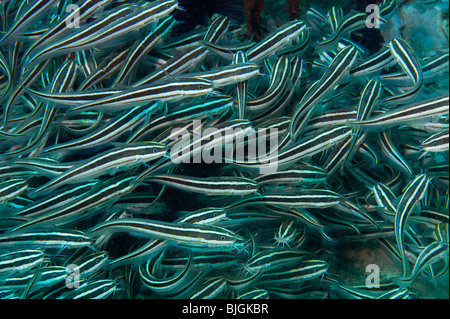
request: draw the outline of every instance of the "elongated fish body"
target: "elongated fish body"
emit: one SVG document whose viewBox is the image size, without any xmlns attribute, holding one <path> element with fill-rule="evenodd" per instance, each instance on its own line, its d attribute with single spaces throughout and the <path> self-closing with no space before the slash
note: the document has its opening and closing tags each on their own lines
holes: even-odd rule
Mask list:
<svg viewBox="0 0 450 319">
<path fill-rule="evenodd" d="M 207 225 L 198 225 L 183 223 L 170 223 L 141 219 L 125 219 L 118 221 L 108 221 L 94 227 L 88 232 L 93 236 L 107 232 L 127 232 L 144 236 L 160 238 L 174 241 L 180 244 L 195 247 L 228 247 L 230 248 L 241 240 L 237 235 L 230 231 L 220 227 Z"/>
<path fill-rule="evenodd" d="M 273 299 L 366 299 L 447 298 L 445 289 L 449 260 L 449 123 L 448 78 L 449 66 L 447 1 L 382 0 L 364 4 L 360 1 L 328 1 L 329 6 L 304 6 L 305 1 L 178 0 L 0 0 L 0 298 L 33 299 Z M 271 314 L 276 317 L 276 310 L 264 303 L 228 304 L 229 314 Z M 220 307 L 186 302 L 180 309 L 165 308 L 184 314 L 216 316 Z M 389 257 L 367 260 L 367 247 L 373 255 Z"/>
<path fill-rule="evenodd" d="M 164 145 L 154 142 L 148 142 L 146 143 L 137 143 L 115 148 L 110 151 L 107 151 L 93 157 L 84 162 L 74 166 L 34 191 L 35 195 L 46 193 L 53 189 L 65 184 L 77 183 L 89 180 L 105 174 L 113 174 L 117 171 L 121 170 L 144 163 L 148 161 L 156 159 L 162 156 L 166 153 L 167 149 Z"/>
</svg>

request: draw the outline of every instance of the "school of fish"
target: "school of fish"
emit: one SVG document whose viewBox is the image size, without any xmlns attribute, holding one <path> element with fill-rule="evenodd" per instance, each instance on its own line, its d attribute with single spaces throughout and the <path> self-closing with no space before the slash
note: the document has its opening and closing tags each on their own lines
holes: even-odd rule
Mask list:
<svg viewBox="0 0 450 319">
<path fill-rule="evenodd" d="M 326 13 L 312 7 L 298 20 L 289 21 L 270 30 L 259 42 L 246 39 L 244 30 L 219 13 L 191 32 L 177 32 L 175 13 L 184 11 L 177 0 L 81 0 L 73 4 L 68 0 L 1 1 L 0 7 L 0 298 L 68 299 L 133 298 L 230 298 L 247 299 L 282 298 L 414 298 L 414 282 L 421 277 L 437 280 L 448 275 L 449 178 L 448 167 L 449 133 L 448 50 L 420 58 L 406 39 L 397 37 L 370 53 L 350 37 L 373 22 L 369 12 L 349 12 L 335 6 Z M 377 289 L 369 289 L 365 281 L 356 283 L 335 273 L 337 250 L 367 242 L 388 254 L 397 265 L 398 273 L 385 275 Z M 273 129 L 277 143 L 257 154 L 249 154 L 257 132 Z M 376 21 L 382 27 L 390 21 L 399 6 L 396 0 L 382 0 Z M 248 152 L 245 157 L 223 157 L 225 147 L 236 151 L 240 142 Z M 258 144 L 270 144 L 257 134 Z M 182 155 L 175 162 L 173 149 Z"/>
</svg>

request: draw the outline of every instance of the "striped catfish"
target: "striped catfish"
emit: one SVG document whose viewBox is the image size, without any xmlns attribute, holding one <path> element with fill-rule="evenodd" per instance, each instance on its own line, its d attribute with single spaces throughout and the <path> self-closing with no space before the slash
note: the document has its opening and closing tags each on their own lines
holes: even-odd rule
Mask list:
<svg viewBox="0 0 450 319">
<path fill-rule="evenodd" d="M 17 39 L 19 35 L 28 28 L 30 28 L 33 22 L 43 14 L 57 2 L 56 0 L 36 0 L 25 10 L 21 14 L 14 22 L 9 28 L 5 34 L 0 40 L 0 44 L 10 44 Z"/>
<path fill-rule="evenodd" d="M 121 47 L 113 52 L 104 59 L 97 67 L 93 72 L 88 75 L 85 79 L 78 87 L 78 91 L 88 90 L 95 85 L 103 80 L 108 78 L 118 70 L 125 63 L 125 59 L 130 49 L 127 47 Z"/>
<path fill-rule="evenodd" d="M 66 47 L 66 51 L 78 51 L 80 50 L 75 50 L 69 46 L 74 43 L 78 43 L 81 41 L 85 41 L 94 35 L 98 34 L 101 31 L 107 26 L 114 22 L 119 20 L 133 11 L 130 6 L 123 6 L 113 12 L 108 12 L 102 15 L 91 23 L 77 31 L 76 33 L 67 35 L 67 36 L 54 42 L 49 43 L 47 46 L 38 50 L 32 56 L 30 52 L 27 64 L 32 66 L 36 63 L 43 60 L 49 56 L 56 53 L 65 53 L 60 49 Z"/>
<path fill-rule="evenodd" d="M 193 263 L 192 267 L 197 268 L 202 268 L 214 265 L 214 268 L 223 268 L 227 267 L 231 265 L 236 265 L 237 262 L 235 253 L 231 251 L 222 251 L 214 250 L 210 251 L 206 250 L 196 251 L 192 252 Z M 187 262 L 190 257 L 186 256 L 165 256 L 161 261 L 161 266 L 165 269 L 180 269 L 184 268 Z"/>
<path fill-rule="evenodd" d="M 0 182 L 0 203 L 3 203 L 13 199 L 18 196 L 22 193 L 28 188 L 28 184 L 26 180 L 14 178 L 6 181 Z"/>
<path fill-rule="evenodd" d="M 184 267 L 177 273 L 172 276 L 163 278 L 159 278 L 154 275 L 155 271 L 154 270 L 156 263 L 160 263 L 161 257 L 166 252 L 163 252 L 159 257 L 157 256 L 148 260 L 148 262 L 140 265 L 139 270 L 140 279 L 145 286 L 156 293 L 164 295 L 173 293 L 178 291 L 186 282 L 186 281 L 191 279 L 191 274 L 192 258 L 191 254 L 188 260 Z"/>
<path fill-rule="evenodd" d="M 296 39 L 294 39 L 294 43 L 292 46 L 284 48 L 276 52 L 276 56 L 291 55 L 301 57 L 304 53 L 309 47 L 311 42 L 311 35 L 310 31 L 307 29 Z"/>
<path fill-rule="evenodd" d="M 380 5 L 380 16 L 386 21 L 391 19 L 397 10 L 398 5 L 398 1 L 396 0 L 383 0 L 383 1 Z"/>
<path fill-rule="evenodd" d="M 328 111 L 323 114 L 319 114 L 311 117 L 307 124 L 305 128 L 305 136 L 309 135 L 311 131 L 319 130 L 325 128 L 340 125 L 346 125 L 348 122 L 356 120 L 357 110 L 351 109 L 344 109 L 342 110 L 332 110 Z"/>
<path fill-rule="evenodd" d="M 368 118 L 377 104 L 382 88 L 381 84 L 373 80 L 369 80 L 364 88 L 359 101 L 357 111 L 356 117 L 356 121 L 364 120 Z M 349 152 L 345 162 L 348 163 L 351 161 L 354 155 L 359 147 L 364 141 L 366 137 L 365 133 L 358 129 L 355 129 L 352 136 L 351 144 Z"/>
<path fill-rule="evenodd" d="M 299 190 L 295 192 L 265 192 L 259 195 L 245 198 L 234 202 L 225 208 L 229 209 L 241 206 L 258 204 L 271 205 L 290 208 L 318 208 L 320 209 L 332 207 L 337 205 L 342 201 L 342 196 L 337 193 L 336 192 L 324 189 L 306 189 L 302 190 Z"/>
<path fill-rule="evenodd" d="M 197 47 L 204 38 L 208 28 L 201 26 L 191 31 L 189 31 L 178 36 L 171 37 L 164 42 L 161 48 L 161 51 L 176 51 L 182 51 L 187 50 L 194 47 Z"/>
<path fill-rule="evenodd" d="M 311 116 L 316 107 L 325 94 L 334 88 L 344 77 L 355 62 L 358 54 L 356 47 L 352 46 L 347 46 L 338 53 L 320 79 L 306 92 L 292 116 L 290 131 L 291 137 L 294 141 L 298 137 L 302 130 L 304 125 Z M 306 119 L 299 121 L 300 117 L 306 117 Z M 304 124 L 298 126 L 299 122 Z"/>
<path fill-rule="evenodd" d="M 116 89 L 100 89 L 83 91 L 79 92 L 61 93 L 50 93 L 37 91 L 32 89 L 28 89 L 28 92 L 35 98 L 40 101 L 44 103 L 51 104 L 63 108 L 75 107 L 98 100 L 102 99 L 109 96 L 123 92 L 122 90 Z"/>
<path fill-rule="evenodd" d="M 114 174 L 119 171 L 140 165 L 149 161 L 157 159 L 165 155 L 167 150 L 166 146 L 160 143 L 154 142 L 140 142 L 142 143 L 122 144 L 116 147 L 89 158 L 74 166 L 33 191 L 33 195 L 37 195 L 47 193 L 54 189 L 66 184 L 70 184 L 84 182 L 106 174 Z"/>
<path fill-rule="evenodd" d="M 335 33 L 338 28 L 339 24 L 339 21 L 344 17 L 342 8 L 340 7 L 332 6 L 327 15 L 328 21 L 330 25 L 332 33 Z"/>
<path fill-rule="evenodd" d="M 217 96 L 212 99 L 208 98 L 201 101 L 196 100 L 187 104 L 181 105 L 183 106 L 142 124 L 139 128 L 135 129 L 131 136 L 127 140 L 128 143 L 137 141 L 147 134 L 159 129 L 165 128 L 174 124 L 194 119 L 200 120 L 209 116 L 225 112 L 226 110 L 231 109 L 234 100 L 228 96 Z"/>
<path fill-rule="evenodd" d="M 445 52 L 435 56 L 428 59 L 421 65 L 424 82 L 429 82 L 440 78 L 440 76 L 448 70 L 449 66 L 449 52 Z M 383 83 L 390 86 L 406 86 L 413 85 L 412 79 L 404 72 L 396 72 L 378 76 L 378 79 Z"/>
<path fill-rule="evenodd" d="M 207 224 L 212 225 L 219 223 L 219 222 L 227 219 L 226 214 L 226 209 L 220 208 L 208 207 L 210 208 L 206 208 L 197 210 L 177 219 L 176 222 L 181 223 L 203 224 Z"/>
<path fill-rule="evenodd" d="M 81 280 L 88 280 L 96 274 L 101 271 L 101 269 L 105 266 L 108 261 L 109 255 L 106 251 L 98 251 L 91 253 L 79 257 L 70 262 L 69 264 L 77 265 L 77 277 Z"/>
<path fill-rule="evenodd" d="M 256 97 L 247 101 L 247 108 L 250 112 L 255 111 L 260 111 L 265 109 L 271 105 L 273 105 L 275 101 L 279 100 L 290 82 L 291 70 L 291 65 L 290 61 L 287 56 L 282 56 L 275 62 L 272 70 L 270 83 L 268 89 L 260 96 Z"/>
<path fill-rule="evenodd" d="M 197 77 L 202 78 L 208 80 L 212 82 L 215 88 L 231 85 L 254 78 L 260 74 L 259 70 L 260 68 L 258 64 L 247 62 L 241 62 L 239 63 L 234 63 L 230 65 L 223 67 L 219 67 L 211 69 L 212 70 L 186 74 L 190 77 Z"/>
<path fill-rule="evenodd" d="M 234 57 L 234 56 L 237 52 L 241 51 L 245 54 L 246 51 L 255 45 L 255 44 L 256 43 L 252 42 L 241 44 L 216 44 L 206 41 L 200 41 L 204 48 L 205 47 L 210 51 L 216 54 L 222 58 L 232 61 Z"/>
<path fill-rule="evenodd" d="M 210 225 L 202 225 L 183 223 L 172 223 L 147 219 L 133 218 L 123 218 L 125 219 L 107 221 L 93 227 L 87 232 L 93 237 L 107 233 L 127 232 L 127 233 L 148 238 L 159 238 L 175 242 L 179 245 L 187 247 L 208 248 L 231 248 L 240 246 L 243 242 L 243 238 L 232 232 L 224 228 Z"/>
<path fill-rule="evenodd" d="M 76 78 L 76 66 L 72 55 L 57 69 L 50 86 L 50 92 L 60 93 L 66 91 L 71 90 Z M 49 131 L 52 120 L 56 116 L 57 110 L 54 106 L 46 105 L 39 130 L 31 141 L 24 147 L 12 151 L 8 154 L 18 154 L 29 150 L 39 143 L 43 138 L 45 134 Z"/>
<path fill-rule="evenodd" d="M 353 133 L 342 140 L 336 147 L 332 148 L 331 151 L 325 159 L 323 166 L 327 172 L 328 176 L 332 176 L 335 172 L 343 166 L 350 155 L 352 143 L 354 137 Z"/>
<path fill-rule="evenodd" d="M 121 84 L 125 82 L 131 75 L 131 73 L 135 68 L 139 61 L 167 35 L 171 31 L 175 24 L 175 20 L 173 16 L 169 15 L 160 20 L 155 28 L 144 37 L 141 41 L 137 41 L 129 51 L 127 55 L 124 63 L 121 67 L 114 81 L 113 86 L 117 84 Z"/>
<path fill-rule="evenodd" d="M 258 283 L 261 284 L 273 285 L 276 284 L 286 284 L 305 281 L 320 277 L 328 270 L 328 264 L 326 261 L 318 259 L 311 259 L 309 260 L 304 260 L 300 262 L 296 265 L 291 268 L 287 267 L 284 269 L 277 268 L 268 270 L 263 273 Z"/>
<path fill-rule="evenodd" d="M 367 24 L 366 19 L 367 21 L 367 13 L 350 13 L 341 19 L 338 23 L 336 31 L 332 33 L 329 37 L 322 41 L 318 42 L 318 47 L 326 47 L 331 45 L 337 41 L 341 38 L 352 32 L 365 28 Z"/>
<path fill-rule="evenodd" d="M 94 186 L 98 182 L 89 182 L 69 189 L 56 195 L 53 194 L 49 196 L 37 201 L 33 201 L 31 204 L 26 206 L 21 210 L 17 212 L 17 215 L 22 216 L 29 218 L 41 215 L 49 211 L 57 209 L 62 206 L 85 193 Z"/>
<path fill-rule="evenodd" d="M 248 87 L 248 82 L 249 81 L 245 80 L 239 82 L 235 84 L 235 88 L 237 104 L 238 112 L 238 118 L 240 119 L 244 119 L 246 114 L 247 103 Z M 248 59 L 244 51 L 238 51 L 233 55 L 233 59 L 232 63 L 235 64 L 244 63 L 248 62 Z"/>
<path fill-rule="evenodd" d="M 0 74 L 0 101 L 2 100 L 5 95 L 6 95 L 10 88 L 12 83 L 12 76 L 11 69 L 9 65 L 9 63 L 3 54 L 3 53 L 0 52 L 0 70 L 1 68 L 4 74 Z"/>
<path fill-rule="evenodd" d="M 231 142 L 238 141 L 242 141 L 241 138 L 250 134 L 252 130 L 251 121 L 237 119 L 223 122 L 202 131 L 202 123 L 194 122 L 192 138 L 190 133 L 184 129 L 179 132 L 172 132 L 171 139 L 178 141 L 171 147 L 170 156 L 171 161 L 175 163 L 186 162 L 191 163 L 191 157 L 193 163 L 200 163 L 206 159 L 206 151 L 220 147 L 225 146 L 225 161 L 231 161 L 234 149 L 227 146 L 234 146 Z M 215 158 L 207 158 L 213 162 Z M 228 152 L 231 148 L 231 154 Z"/>
<path fill-rule="evenodd" d="M 27 248 L 50 249 L 76 249 L 82 247 L 90 246 L 92 239 L 83 232 L 74 230 L 52 230 L 54 231 L 46 230 L 36 230 L 34 231 L 8 233 L 0 235 L 0 247 L 5 248 Z"/>
<path fill-rule="evenodd" d="M 66 32 L 70 32 L 70 28 L 68 28 L 67 22 L 78 18 L 78 21 L 82 21 L 94 14 L 102 8 L 111 2 L 111 0 L 86 0 L 81 3 L 78 10 L 74 10 L 69 13 L 65 16 L 60 19 L 55 25 L 53 25 L 34 42 L 28 47 L 23 56 L 23 61 L 27 61 L 28 57 L 34 52 L 53 41 L 55 41 L 62 37 Z"/>
<path fill-rule="evenodd" d="M 279 170 L 284 170 L 298 161 L 305 158 L 308 158 L 333 146 L 351 135 L 352 131 L 350 128 L 343 126 L 339 126 L 323 132 L 311 138 L 306 138 L 297 143 L 286 147 L 279 151 L 278 154 L 270 155 L 260 161 L 236 162 L 238 161 L 233 162 L 233 165 L 245 169 L 258 169 L 262 173 L 267 174 Z"/>
<path fill-rule="evenodd" d="M 0 277 L 17 272 L 21 273 L 28 270 L 40 265 L 44 258 L 44 253 L 42 250 L 32 249 L 22 249 L 0 254 Z"/>
<path fill-rule="evenodd" d="M 176 55 L 171 58 L 162 66 L 158 68 L 152 72 L 148 75 L 130 84 L 133 87 L 137 87 L 154 83 L 157 81 L 161 80 L 168 75 L 172 75 L 173 76 L 178 75 L 193 68 L 198 64 L 204 60 L 209 53 L 207 49 L 201 46 L 195 46 L 195 47 Z"/>
<path fill-rule="evenodd" d="M 247 58 L 251 62 L 257 62 L 261 60 L 274 53 L 285 46 L 293 39 L 300 35 L 300 34 L 306 30 L 306 25 L 303 21 L 299 20 L 294 20 L 283 25 L 274 33 L 266 37 L 257 43 L 252 47 L 246 51 Z"/>
<path fill-rule="evenodd" d="M 147 25 L 151 22 L 165 15 L 170 13 L 178 7 L 178 0 L 157 0 L 150 3 L 145 3 L 141 6 L 136 8 L 130 12 L 126 12 L 124 17 L 117 19 L 117 20 L 110 17 L 116 15 L 119 10 L 115 11 L 106 18 L 109 23 L 104 23 L 97 32 L 88 32 L 87 36 L 81 37 L 78 34 L 78 39 L 72 36 L 69 36 L 39 52 L 39 54 L 30 59 L 29 63 L 36 61 L 37 58 L 42 59 L 46 56 L 75 50 L 77 51 L 103 45 L 111 41 L 120 42 L 120 38 L 126 37 L 128 33 Z"/>
<path fill-rule="evenodd" d="M 234 292 L 239 292 L 251 287 L 256 283 L 260 276 L 262 272 L 262 268 L 260 270 L 246 277 L 240 278 L 242 277 L 236 278 L 226 278 L 227 282 L 227 288 L 231 289 Z"/>
<path fill-rule="evenodd" d="M 118 93 L 113 94 L 97 100 L 83 104 L 71 109 L 71 111 L 78 112 L 88 110 L 94 110 L 108 112 L 115 112 L 146 103 L 154 101 L 160 101 L 179 100 L 186 97 L 195 97 L 211 93 L 215 84 L 208 80 L 196 77 L 178 77 L 171 79 L 165 79 L 153 84 L 145 85 L 124 90 Z"/>
<path fill-rule="evenodd" d="M 423 75 L 422 68 L 415 53 L 408 43 L 404 40 L 400 38 L 394 38 L 389 44 L 392 55 L 394 56 L 397 62 L 402 68 L 405 73 L 410 77 L 413 83 L 413 87 L 409 90 L 401 94 L 386 98 L 386 102 L 398 102 L 398 101 L 411 99 L 413 97 L 418 93 L 422 86 L 423 80 Z"/>
<path fill-rule="evenodd" d="M 60 266 L 46 266 L 35 270 L 33 269 L 27 271 L 21 274 L 20 273 L 6 277 L 6 278 L 0 281 L 0 285 L 3 287 L 12 287 L 15 289 L 27 288 L 31 280 L 33 282 L 30 291 L 35 291 L 41 289 L 45 287 L 50 287 L 54 285 L 63 281 L 68 276 L 68 271 L 66 267 Z"/>
<path fill-rule="evenodd" d="M 83 112 L 79 114 L 73 115 L 63 116 L 59 122 L 63 129 L 74 135 L 82 135 L 90 132 L 96 128 L 103 121 L 105 116 L 103 112 L 91 111 L 86 111 L 88 112 Z"/>
<path fill-rule="evenodd" d="M 380 115 L 368 119 L 363 121 L 358 121 L 350 122 L 349 125 L 359 128 L 365 131 L 367 130 L 372 131 L 379 131 L 396 126 L 413 123 L 417 124 L 418 121 L 428 122 L 430 118 L 443 115 L 449 113 L 449 96 L 446 94 L 402 106 L 393 108 Z"/>
<path fill-rule="evenodd" d="M 74 139 L 70 141 L 45 148 L 42 153 L 45 153 L 64 150 L 71 150 L 70 151 L 82 149 L 87 149 L 104 145 L 119 138 L 124 132 L 132 130 L 142 122 L 149 118 L 151 114 L 155 111 L 159 104 L 155 103 L 151 105 L 139 106 L 133 108 L 102 126 L 90 133 L 78 139 Z"/>
<path fill-rule="evenodd" d="M 449 149 L 449 131 L 447 128 L 447 130 L 440 132 L 434 134 L 423 141 L 422 141 L 421 145 L 421 149 L 427 153 L 428 152 L 441 152 L 448 151 Z"/>
<path fill-rule="evenodd" d="M 242 196 L 254 193 L 258 191 L 258 184 L 254 181 L 250 179 L 242 177 L 207 177 L 203 178 L 170 174 L 161 174 L 159 175 L 152 175 L 146 178 L 146 180 L 156 182 L 161 184 L 179 189 L 184 191 L 193 192 L 209 195 L 235 195 Z"/>
<path fill-rule="evenodd" d="M 393 222 L 397 209 L 394 203 L 396 199 L 395 195 L 390 188 L 381 182 L 380 182 L 372 187 L 373 193 L 378 206 L 382 209 L 383 217 L 392 222 Z"/>
<path fill-rule="evenodd" d="M 403 264 L 403 276 L 407 275 L 409 271 L 409 264 L 406 258 L 404 246 L 404 237 L 406 229 L 406 223 L 409 217 L 418 203 L 426 194 L 430 180 L 428 176 L 424 174 L 421 174 L 414 177 L 404 189 L 396 210 L 394 224 L 396 240 Z"/>
<path fill-rule="evenodd" d="M 395 58 L 392 56 L 390 48 L 387 46 L 382 46 L 379 51 L 363 60 L 363 61 L 349 71 L 350 75 L 354 77 L 365 76 L 369 76 L 381 73 L 384 68 L 389 67 L 395 64 L 396 62 Z"/>
<path fill-rule="evenodd" d="M 226 33 L 230 25 L 230 21 L 228 17 L 220 15 L 217 15 L 215 19 L 211 22 L 211 24 L 205 34 L 203 40 L 212 43 L 217 43 Z"/>
<path fill-rule="evenodd" d="M 73 166 L 76 162 L 67 162 L 63 163 L 53 159 L 44 157 L 29 157 L 25 158 L 20 158 L 14 161 L 14 165 L 20 167 L 29 169 L 35 171 L 37 175 L 42 175 L 47 177 L 52 178 L 62 173 Z"/>
<path fill-rule="evenodd" d="M 164 249 L 169 246 L 170 242 L 162 239 L 153 239 L 137 249 L 127 254 L 109 261 L 108 267 L 116 267 L 127 264 L 138 264 L 147 260 L 152 256 L 158 254 Z M 176 220 L 177 223 L 207 224 L 213 225 L 227 217 L 224 209 L 207 208 L 205 209 L 198 210 Z M 195 264 L 198 265 L 200 258 L 194 258 Z M 183 268 L 187 263 L 187 261 L 183 261 Z"/>
<path fill-rule="evenodd" d="M 394 167 L 398 169 L 408 177 L 410 177 L 414 174 L 410 164 L 404 157 L 397 148 L 393 142 L 391 138 L 391 131 L 387 130 L 379 133 L 379 144 L 381 149 L 381 153 L 390 164 Z"/>
<path fill-rule="evenodd" d="M 3 108 L 4 117 L 3 122 L 3 127 L 6 127 L 8 123 L 8 119 L 11 108 L 13 107 L 19 97 L 25 93 L 27 89 L 34 83 L 43 72 L 49 64 L 50 60 L 46 60 L 39 63 L 30 70 L 21 75 L 19 83 L 17 83 L 12 92 L 8 95 L 9 97 L 6 104 Z"/>
<path fill-rule="evenodd" d="M 275 184 L 293 184 L 314 183 L 325 182 L 327 177 L 327 172 L 320 167 L 308 164 L 299 164 L 289 169 L 277 172 L 265 174 L 260 175 L 253 178 L 259 185 L 263 185 L 268 183 Z"/>
<path fill-rule="evenodd" d="M 255 273 L 261 270 L 265 271 L 269 270 L 282 267 L 291 264 L 300 262 L 308 253 L 307 252 L 294 249 L 279 249 L 275 248 L 275 249 L 264 250 L 252 256 L 245 262 L 244 269 L 251 273 Z"/>
<path fill-rule="evenodd" d="M 410 275 L 408 276 L 393 278 L 392 281 L 400 286 L 404 288 L 409 287 L 418 275 L 422 272 L 428 267 L 434 263 L 438 262 L 444 258 L 448 258 L 448 253 L 449 245 L 448 243 L 436 241 L 437 242 L 433 242 L 424 248 L 417 258 L 413 268 Z"/>
<path fill-rule="evenodd" d="M 135 176 L 127 177 L 120 176 L 103 183 L 99 183 L 82 194 L 74 196 L 67 196 L 65 204 L 54 205 L 51 210 L 40 210 L 39 215 L 35 214 L 29 220 L 22 223 L 15 227 L 13 231 L 18 232 L 24 229 L 43 227 L 49 227 L 49 225 L 54 225 L 58 226 L 72 223 L 86 217 L 85 213 L 87 212 L 93 215 L 96 212 L 116 201 L 122 195 L 131 192 L 136 186 L 134 182 Z M 76 190 L 79 192 L 84 189 Z"/>
</svg>

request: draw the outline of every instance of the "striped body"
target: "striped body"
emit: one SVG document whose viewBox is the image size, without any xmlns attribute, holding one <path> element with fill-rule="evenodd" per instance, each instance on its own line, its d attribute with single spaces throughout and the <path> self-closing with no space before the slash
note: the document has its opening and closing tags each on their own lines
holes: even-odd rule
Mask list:
<svg viewBox="0 0 450 319">
<path fill-rule="evenodd" d="M 404 277 L 408 273 L 409 267 L 408 261 L 406 259 L 404 247 L 404 235 L 405 231 L 406 223 L 414 207 L 425 195 L 427 191 L 430 180 L 425 174 L 421 174 L 416 176 L 407 186 L 404 190 L 399 202 L 395 216 L 394 224 L 395 226 L 395 234 L 396 240 L 398 247 L 403 263 L 403 273 Z"/>
<path fill-rule="evenodd" d="M 134 218 L 134 219 L 113 220 L 105 222 L 92 228 L 89 232 L 93 236 L 98 236 L 99 234 L 121 232 L 126 232 L 150 238 L 159 238 L 169 240 L 188 247 L 201 247 L 199 248 L 214 247 L 231 248 L 239 243 L 240 237 L 230 231 L 220 227 L 208 225 L 198 225 L 183 223 L 172 223 L 143 219 Z"/>
<path fill-rule="evenodd" d="M 81 163 L 74 166 L 34 191 L 35 195 L 47 193 L 51 190 L 66 184 L 70 184 L 84 182 L 106 174 L 114 174 L 118 171 L 139 165 L 158 158 L 164 155 L 167 150 L 166 146 L 155 142 L 143 142 L 115 148 L 99 154 Z"/>
<path fill-rule="evenodd" d="M 258 184 L 254 181 L 248 178 L 230 177 L 216 177 L 200 178 L 188 176 L 183 176 L 171 174 L 172 175 L 156 175 L 145 178 L 148 180 L 160 183 L 164 185 L 177 188 L 185 191 L 194 192 L 210 195 L 241 195 L 241 196 L 254 193 L 258 190 Z"/>
</svg>

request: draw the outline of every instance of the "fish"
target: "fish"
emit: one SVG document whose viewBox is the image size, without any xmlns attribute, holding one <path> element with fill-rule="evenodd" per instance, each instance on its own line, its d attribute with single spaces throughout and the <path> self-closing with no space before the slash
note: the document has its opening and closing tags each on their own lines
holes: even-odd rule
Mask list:
<svg viewBox="0 0 450 319">
<path fill-rule="evenodd" d="M 182 223 L 169 223 L 160 221 L 136 218 L 132 219 L 128 219 L 107 221 L 94 227 L 88 231 L 91 236 L 97 236 L 109 232 L 128 232 L 132 234 L 138 234 L 143 236 L 160 238 L 175 241 L 176 243 L 190 247 L 227 247 L 232 248 L 236 245 L 240 245 L 242 241 L 241 237 L 228 230 L 218 226 Z"/>
<path fill-rule="evenodd" d="M 423 173 L 414 177 L 405 188 L 396 209 L 394 224 L 395 230 L 395 236 L 397 244 L 403 263 L 403 275 L 406 276 L 409 269 L 409 265 L 406 259 L 404 247 L 404 237 L 406 222 L 418 201 L 424 197 L 427 191 L 430 181 L 429 177 Z"/>
<path fill-rule="evenodd" d="M 400 25 L 423 27 L 404 13 L 418 4 L 384 0 L 373 6 L 334 3 L 324 9 L 302 4 L 302 14 L 297 14 L 289 0 L 287 16 L 268 4 L 260 17 L 261 3 L 249 1 L 154 0 L 7 1 L 0 1 L 0 298 L 41 299 L 261 299 L 274 298 L 305 299 L 344 298 L 373 299 L 442 298 L 446 291 L 424 290 L 419 277 L 433 279 L 439 287 L 448 270 L 448 209 L 449 205 L 448 142 L 448 50 L 438 42 L 439 31 L 427 37 L 434 44 L 432 53 L 421 37 L 391 33 Z M 390 257 L 376 262 L 380 270 L 379 289 L 367 288 L 377 277 L 376 268 L 355 269 L 366 247 Z M 445 26 L 447 16 L 432 16 L 446 8 L 435 4 L 426 16 Z M 268 309 L 248 304 L 245 312 L 260 310 Z M 432 0 L 415 13 L 422 15 Z M 234 313 L 243 312 L 244 305 L 235 306 Z"/>
<path fill-rule="evenodd" d="M 143 142 L 123 146 L 119 146 L 114 149 L 103 152 L 93 157 L 82 163 L 75 165 L 43 185 L 33 191 L 34 195 L 44 194 L 56 188 L 66 184 L 84 182 L 105 174 L 113 174 L 128 167 L 138 165 L 158 158 L 166 154 L 167 150 L 166 146 L 156 142 Z"/>
</svg>

